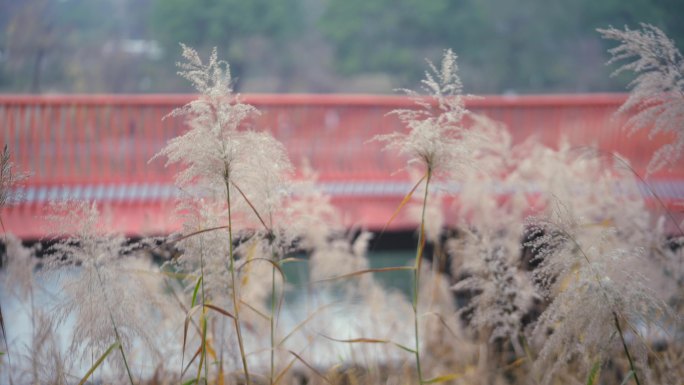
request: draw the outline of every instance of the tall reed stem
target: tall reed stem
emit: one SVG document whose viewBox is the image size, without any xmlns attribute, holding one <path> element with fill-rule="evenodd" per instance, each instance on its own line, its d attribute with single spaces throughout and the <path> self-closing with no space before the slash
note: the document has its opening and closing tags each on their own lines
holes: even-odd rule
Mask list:
<svg viewBox="0 0 684 385">
<path fill-rule="evenodd" d="M 271 346 L 270 353 L 270 384 L 273 385 L 274 378 L 275 374 L 275 328 L 276 306 L 276 291 L 275 276 L 276 278 L 275 270 L 275 266 L 272 267 L 271 303 L 270 331 L 270 342 Z M 274 252 L 274 264 L 276 256 Z"/>
<path fill-rule="evenodd" d="M 640 383 L 634 363 L 628 348 L 620 325 L 618 317 L 616 311 L 613 312 L 614 322 L 617 330 L 620 336 L 624 351 L 628 360 L 630 367 L 637 385 L 641 385 Z"/>
<path fill-rule="evenodd" d="M 266 228 L 268 238 L 271 249 L 272 268 L 271 285 L 271 304 L 270 327 L 270 378 L 269 376 L 270 385 L 273 385 L 275 376 L 275 371 L 276 323 L 277 312 L 276 305 L 276 265 L 280 259 L 274 243 L 275 241 L 275 235 L 271 229 L 273 228 L 273 221 L 272 216 L 269 212 L 269 223 L 271 226 Z M 253 211 L 258 215 L 256 209 Z"/>
<path fill-rule="evenodd" d="M 126 356 L 123 348 L 123 344 L 115 321 L 111 310 L 102 278 L 99 270 L 96 264 L 94 267 L 102 290 L 110 320 L 112 324 L 116 339 L 119 344 L 119 349 L 122 356 L 125 368 L 131 385 L 134 385 L 134 382 Z"/>
<path fill-rule="evenodd" d="M 619 323 L 618 315 L 616 310 L 613 310 L 612 313 L 615 325 L 623 346 L 624 351 L 628 360 L 632 372 L 637 385 L 641 385 L 637 375 L 637 372 L 632 357 L 630 353 L 621 327 Z M 573 237 L 565 231 L 561 230 L 575 245 L 591 269 L 591 263 L 588 256 L 574 237 Z M 595 279 L 605 298 L 607 303 L 610 303 L 610 299 L 608 298 L 607 291 L 601 282 L 601 279 L 598 273 L 592 269 Z"/>
<path fill-rule="evenodd" d="M 205 379 L 208 381 L 208 367 L 206 359 L 206 342 L 207 330 L 206 309 L 204 306 L 206 302 L 205 289 L 204 268 L 203 255 L 204 251 L 202 238 L 200 238 L 200 261 L 201 277 L 202 311 L 202 343 L 201 347 L 202 351 L 202 356 L 201 360 L 204 364 Z M 199 381 L 197 381 L 198 385 L 199 385 Z M 198 375 L 199 378 L 199 372 Z"/>
<path fill-rule="evenodd" d="M 419 383 L 423 384 L 423 376 L 421 367 L 419 323 L 418 305 L 419 297 L 419 282 L 423 253 L 425 239 L 424 238 L 425 217 L 428 195 L 428 189 L 432 172 L 431 167 L 428 166 L 423 203 L 422 206 L 421 220 L 419 232 L 419 236 L 416 254 L 416 259 L 414 269 L 414 285 L 412 305 L 414 315 L 415 355 L 416 367 Z"/>
<path fill-rule="evenodd" d="M 231 278 L 233 286 L 232 295 L 234 315 L 234 322 L 244 371 L 245 375 L 246 384 L 250 385 L 251 383 L 244 346 L 240 322 L 239 309 L 237 293 L 237 286 L 235 270 L 235 260 L 233 250 L 232 216 L 231 211 L 231 202 L 229 176 L 227 172 L 224 178 L 227 194 L 228 216 L 229 248 Z"/>
</svg>

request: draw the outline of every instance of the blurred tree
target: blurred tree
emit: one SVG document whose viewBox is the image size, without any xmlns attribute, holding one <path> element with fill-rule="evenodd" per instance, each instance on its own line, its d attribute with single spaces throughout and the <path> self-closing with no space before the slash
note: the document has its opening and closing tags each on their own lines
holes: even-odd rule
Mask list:
<svg viewBox="0 0 684 385">
<path fill-rule="evenodd" d="M 53 4 L 48 0 L 28 0 L 19 5 L 9 5 L 14 12 L 5 21 L 5 43 L 6 51 L 3 56 L 5 56 L 8 69 L 18 74 L 17 81 L 27 83 L 30 92 L 39 92 L 45 67 L 51 53 L 56 49 L 59 33 L 51 16 Z M 3 4 L 3 8 L 8 5 Z"/>
<path fill-rule="evenodd" d="M 154 59 L 160 59 L 154 51 L 155 45 L 147 37 L 147 23 L 151 4 L 151 0 L 62 0 L 54 15 L 64 33 L 64 40 L 70 54 L 64 58 L 64 76 L 69 82 L 69 89 L 78 92 L 136 92 L 147 91 L 154 67 Z"/>
<path fill-rule="evenodd" d="M 660 27 L 684 49 L 684 0 L 519 0 L 514 2 L 495 0 L 278 0 L 0 0 L 0 90 L 80 92 L 168 92 L 190 91 L 175 74 L 174 59 L 180 55 L 179 42 L 189 44 L 205 54 L 215 45 L 231 64 L 234 76 L 250 91 L 385 92 L 393 87 L 414 87 L 421 77 L 425 58 L 437 60 L 445 48 L 452 48 L 458 55 L 466 91 L 474 93 L 528 92 L 623 91 L 628 78 L 609 78 L 611 68 L 604 66 L 611 43 L 600 40 L 595 28 L 628 25 L 636 29 L 640 21 Z"/>
<path fill-rule="evenodd" d="M 404 86 L 417 82 L 421 75 L 414 68 L 422 68 L 420 61 L 425 57 L 436 59 L 443 48 L 453 48 L 459 55 L 465 85 L 472 92 L 503 92 L 507 90 L 515 92 L 590 91 L 622 88 L 623 82 L 610 79 L 603 64 L 607 58 L 604 45 L 595 31 L 597 27 L 628 24 L 635 26 L 640 22 L 649 22 L 671 33 L 666 24 L 671 25 L 671 29 L 682 29 L 681 23 L 675 22 L 683 6 L 674 0 L 635 0 L 628 2 L 617 0 L 596 1 L 592 0 L 563 1 L 559 0 L 521 0 L 513 2 L 504 2 L 497 0 L 469 0 L 461 1 L 437 0 L 426 2 L 418 0 L 329 0 L 329 5 L 320 22 L 321 27 L 335 48 L 337 69 L 346 74 L 381 71 L 392 71 L 396 74 L 399 85 Z"/>
<path fill-rule="evenodd" d="M 246 75 L 248 70 L 257 74 L 265 72 L 280 74 L 287 73 L 288 54 L 287 45 L 301 31 L 303 11 L 299 0 L 281 0 L 276 2 L 265 0 L 156 0 L 151 17 L 155 35 L 161 42 L 166 51 L 174 58 L 180 52 L 179 41 L 192 46 L 199 51 L 207 51 L 212 47 L 216 46 L 231 64 L 231 71 L 238 80 Z"/>
<path fill-rule="evenodd" d="M 0 74 L 0 86 L 7 90 L 33 92 L 57 90 L 63 92 L 137 92 L 142 90 L 140 83 L 147 76 L 145 72 L 153 70 L 144 54 L 150 43 L 142 39 L 146 31 L 150 0 L 27 0 L 20 2 L 12 0 L 0 0 Z"/>
<path fill-rule="evenodd" d="M 382 72 L 389 71 L 403 77 L 420 78 L 422 73 L 419 69 L 424 68 L 424 58 L 440 56 L 446 42 L 451 40 L 458 44 L 451 47 L 457 52 L 462 52 L 467 44 L 474 38 L 470 33 L 473 22 L 468 16 L 465 3 L 446 0 L 425 1 L 417 0 L 379 0 L 375 1 L 355 0 L 330 0 L 326 11 L 321 18 L 319 25 L 335 48 L 337 68 L 345 75 L 361 72 Z"/>
</svg>

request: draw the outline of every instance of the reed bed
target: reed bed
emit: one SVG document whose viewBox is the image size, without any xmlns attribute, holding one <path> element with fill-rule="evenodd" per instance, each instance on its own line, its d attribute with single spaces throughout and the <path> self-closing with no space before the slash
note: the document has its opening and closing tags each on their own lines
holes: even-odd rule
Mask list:
<svg viewBox="0 0 684 385">
<path fill-rule="evenodd" d="M 191 82 L 201 96 L 171 113 L 186 119 L 188 131 L 168 143 L 152 160 L 181 165 L 175 181 L 183 195 L 176 210 L 184 229 L 170 236 L 132 241 L 107 231 L 107 219 L 92 202 L 55 202 L 50 213 L 55 237 L 49 248 L 28 247 L 9 233 L 3 235 L 0 382 L 10 384 L 481 384 L 684 384 L 684 332 L 682 328 L 684 233 L 665 208 L 649 209 L 638 185 L 648 183 L 648 176 L 638 176 L 621 157 L 561 143 L 552 149 L 533 140 L 514 145 L 505 126 L 467 111 L 455 53 L 447 49 L 438 65 L 429 62 L 421 92 L 404 90 L 415 102 L 415 108 L 395 111 L 406 130 L 374 138 L 407 160 L 405 170 L 415 182 L 386 224 L 405 214 L 416 221 L 416 248 L 409 264 L 377 267 L 368 256 L 373 233 L 343 227 L 342 215 L 317 187 L 315 170 L 302 163 L 297 174 L 285 148 L 267 132 L 249 122 L 259 111 L 233 92 L 229 65 L 214 50 L 206 62 L 191 48 L 184 46 L 179 74 Z M 620 113 L 632 114 L 627 129 L 671 132 L 676 140 L 655 154 L 649 172 L 677 163 L 684 148 L 684 61 L 670 40 L 653 26 L 643 25 L 640 30 L 605 29 L 599 32 L 620 44 L 612 51 L 615 61 L 628 60 L 619 70 L 636 72 L 632 94 Z M 19 180 L 5 145 L 1 160 L 0 206 L 8 203 L 10 186 Z M 382 283 L 386 273 L 406 280 L 407 293 Z M 455 191 L 442 186 L 460 185 L 456 204 L 445 204 Z M 164 254 L 162 264 L 152 260 Z"/>
</svg>

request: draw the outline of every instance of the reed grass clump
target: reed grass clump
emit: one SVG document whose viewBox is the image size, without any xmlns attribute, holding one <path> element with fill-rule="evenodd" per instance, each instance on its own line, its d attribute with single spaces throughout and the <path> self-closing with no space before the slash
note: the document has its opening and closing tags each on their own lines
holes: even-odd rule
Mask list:
<svg viewBox="0 0 684 385">
<path fill-rule="evenodd" d="M 419 384 L 444 383 L 460 385 L 523 384 L 683 384 L 682 312 L 684 235 L 670 213 L 649 208 L 640 192 L 649 181 L 635 174 L 627 159 L 561 143 L 551 148 L 532 139 L 516 144 L 504 125 L 467 110 L 454 52 L 446 50 L 439 65 L 429 63 L 421 92 L 405 91 L 416 103 L 415 108 L 393 111 L 406 130 L 373 138 L 407 159 L 405 170 L 414 183 L 387 224 L 402 214 L 413 218 L 417 228 L 415 253 L 407 265 L 375 267 L 371 254 L 373 238 L 384 236 L 344 226 L 343 216 L 317 184 L 316 173 L 304 161 L 298 174 L 283 145 L 252 119 L 260 112 L 233 92 L 229 66 L 213 50 L 206 62 L 192 49 L 183 45 L 180 72 L 200 93 L 197 99 L 173 111 L 169 116 L 184 119 L 188 129 L 154 156 L 180 168 L 175 179 L 182 194 L 175 211 L 183 226 L 177 234 L 135 242 L 107 230 L 107 218 L 93 202 L 60 202 L 52 206 L 54 238 L 48 248 L 29 247 L 5 233 L 2 265 L 0 382 L 11 384 L 125 384 Z M 605 36 L 622 42 L 613 52 L 618 59 L 637 57 L 627 68 L 640 74 L 623 113 L 634 107 L 643 109 L 629 124 L 639 130 L 652 117 L 654 130 L 677 131 L 683 122 L 675 88 L 681 86 L 677 67 L 655 68 L 660 53 L 668 64 L 679 63 L 681 56 L 657 29 L 645 25 L 642 31 L 601 30 Z M 6 203 L 17 178 L 5 146 L 0 173 L 0 206 Z M 652 172 L 679 159 L 677 142 L 655 154 Z M 380 274 L 402 274 L 410 288 L 408 295 L 381 283 Z M 172 251 L 162 264 L 153 263 L 149 256 L 163 249 Z M 303 272 L 296 280 L 290 271 Z"/>
</svg>

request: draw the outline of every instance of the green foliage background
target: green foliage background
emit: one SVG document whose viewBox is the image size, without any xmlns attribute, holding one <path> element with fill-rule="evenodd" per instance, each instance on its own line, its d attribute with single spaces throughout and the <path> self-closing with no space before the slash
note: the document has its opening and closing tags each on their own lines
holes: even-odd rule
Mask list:
<svg viewBox="0 0 684 385">
<path fill-rule="evenodd" d="M 436 60 L 447 47 L 458 53 L 466 91 L 472 93 L 507 93 L 623 91 L 627 80 L 609 78 L 610 69 L 604 66 L 609 43 L 601 41 L 594 29 L 608 26 L 637 28 L 639 22 L 651 23 L 662 29 L 682 47 L 684 40 L 684 2 L 673 0 L 517 0 L 372 0 L 85 0 L 0 0 L 0 92 L 183 92 L 189 90 L 176 78 L 173 64 L 179 56 L 178 42 L 184 42 L 205 53 L 214 45 L 229 60 L 241 91 L 272 92 L 385 92 L 397 87 L 414 87 L 421 77 L 425 58 Z"/>
</svg>

